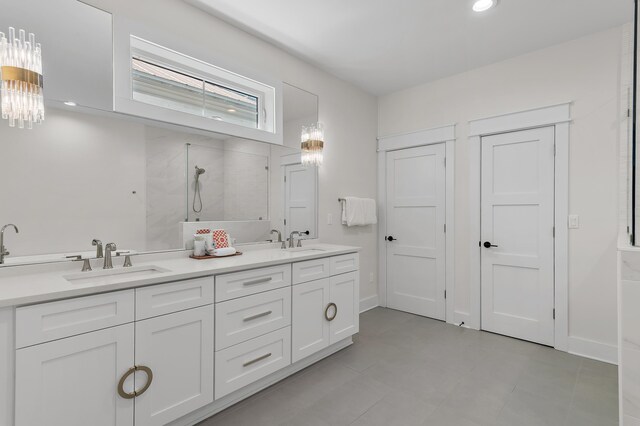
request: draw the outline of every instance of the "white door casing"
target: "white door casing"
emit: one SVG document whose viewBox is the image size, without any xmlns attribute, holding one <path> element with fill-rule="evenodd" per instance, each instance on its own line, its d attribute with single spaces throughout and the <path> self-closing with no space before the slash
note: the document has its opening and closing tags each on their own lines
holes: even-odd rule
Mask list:
<svg viewBox="0 0 640 426">
<path fill-rule="evenodd" d="M 555 144 L 553 127 L 533 129 L 482 137 L 481 218 L 481 329 L 548 345 L 554 345 L 554 162 Z"/>
<path fill-rule="evenodd" d="M 311 166 L 304 166 L 300 164 L 284 165 L 285 183 L 285 218 L 286 222 L 285 227 L 285 233 L 287 237 L 291 231 L 309 231 L 309 237 L 314 238 L 317 236 L 316 229 L 317 170 Z M 312 187 L 313 191 L 309 191 Z"/>
<path fill-rule="evenodd" d="M 387 152 L 386 167 L 386 235 L 394 240 L 386 242 L 387 262 L 387 307 L 442 320 L 445 320 L 445 298 L 446 274 L 445 267 L 446 245 L 445 231 L 446 215 L 446 184 L 445 143 Z"/>
</svg>

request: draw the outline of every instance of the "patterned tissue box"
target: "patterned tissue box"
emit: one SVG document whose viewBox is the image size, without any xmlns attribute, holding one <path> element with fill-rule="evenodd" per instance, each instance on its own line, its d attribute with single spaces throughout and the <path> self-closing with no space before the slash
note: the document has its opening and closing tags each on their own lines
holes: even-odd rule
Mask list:
<svg viewBox="0 0 640 426">
<path fill-rule="evenodd" d="M 226 231 L 222 229 L 216 229 L 218 230 L 213 230 L 213 239 L 215 244 L 215 248 L 222 248 L 229 247 L 229 242 L 228 240 Z"/>
</svg>

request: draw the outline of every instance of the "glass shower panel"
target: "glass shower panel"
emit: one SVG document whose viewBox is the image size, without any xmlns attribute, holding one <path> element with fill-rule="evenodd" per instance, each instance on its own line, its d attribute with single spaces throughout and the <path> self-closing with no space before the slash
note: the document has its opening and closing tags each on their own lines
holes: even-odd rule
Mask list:
<svg viewBox="0 0 640 426">
<path fill-rule="evenodd" d="M 223 141 L 208 145 L 187 144 L 187 196 L 186 217 L 188 221 L 225 221 L 266 220 L 270 217 L 268 211 L 269 201 L 269 152 L 263 153 L 261 144 L 256 144 L 258 152 L 253 153 L 227 147 L 230 143 Z"/>
</svg>

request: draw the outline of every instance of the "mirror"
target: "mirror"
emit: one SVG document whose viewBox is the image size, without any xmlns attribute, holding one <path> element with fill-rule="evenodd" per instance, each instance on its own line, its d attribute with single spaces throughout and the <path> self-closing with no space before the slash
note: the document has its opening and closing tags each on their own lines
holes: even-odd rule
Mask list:
<svg viewBox="0 0 640 426">
<path fill-rule="evenodd" d="M 638 184 L 640 177 L 638 171 L 638 137 L 640 128 L 640 112 L 638 108 L 638 102 L 640 94 L 637 87 L 638 79 L 640 76 L 640 68 L 638 39 L 640 24 L 640 3 L 635 0 L 634 7 L 634 12 L 635 18 L 633 28 L 633 36 L 629 38 L 634 41 L 628 56 L 633 65 L 633 76 L 623 84 L 623 88 L 631 92 L 630 113 L 631 120 L 627 128 L 627 133 L 626 137 L 629 142 L 626 147 L 627 151 L 620 154 L 626 155 L 628 159 L 627 200 L 627 228 L 630 244 L 636 246 L 640 246 L 639 231 L 640 223 L 639 219 L 640 211 Z"/>
<path fill-rule="evenodd" d="M 0 196 L 0 224 L 16 223 L 21 233 L 5 232 L 5 245 L 12 254 L 5 259 L 5 265 L 64 260 L 66 255 L 95 255 L 92 239 L 117 243 L 118 249 L 146 252 L 189 248 L 196 228 L 224 228 L 238 244 L 271 240 L 270 229 L 278 229 L 284 236 L 293 230 L 310 231 L 309 239 L 317 237 L 317 169 L 300 166 L 300 123 L 310 124 L 317 121 L 318 100 L 316 95 L 286 84 L 283 96 L 286 137 L 284 146 L 275 145 L 141 120 L 112 113 L 91 113 L 75 108 L 48 108 L 45 122 L 29 131 L 10 128 L 0 121 L 2 152 L 0 159 L 0 179 L 4 184 Z M 196 175 L 196 166 L 203 171 Z"/>
</svg>

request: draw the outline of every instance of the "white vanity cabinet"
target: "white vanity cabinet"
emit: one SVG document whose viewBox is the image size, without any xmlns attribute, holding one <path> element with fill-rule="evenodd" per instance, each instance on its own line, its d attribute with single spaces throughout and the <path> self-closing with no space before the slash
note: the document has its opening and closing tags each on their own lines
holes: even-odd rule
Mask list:
<svg viewBox="0 0 640 426">
<path fill-rule="evenodd" d="M 214 332 L 213 277 L 208 277 L 122 291 L 22 307 L 16 309 L 16 330 L 21 342 L 38 344 L 18 348 L 16 354 L 15 426 L 49 425 L 54 426 L 118 425 L 154 426 L 167 424 L 214 401 Z"/>
<path fill-rule="evenodd" d="M 344 256 L 337 256 L 332 258 L 315 261 L 302 262 L 300 266 L 294 265 L 294 277 L 303 275 L 295 273 L 296 269 L 310 271 L 332 271 L 339 274 L 326 278 L 295 284 L 292 291 L 292 361 L 296 362 L 358 332 L 359 328 L 359 287 L 358 254 L 354 253 Z M 331 272 L 322 272 L 328 276 Z"/>
<path fill-rule="evenodd" d="M 137 322 L 135 326 L 135 365 L 149 367 L 153 375 L 153 381 L 148 390 L 135 398 L 135 426 L 157 426 L 164 425 L 214 401 L 214 305 L 208 305 Z M 139 388 L 137 380 L 147 381 L 146 374 L 136 373 L 136 388 Z"/>
<path fill-rule="evenodd" d="M 15 307 L 0 314 L 0 339 L 11 343 L 5 352 L 0 345 L 0 377 L 9 377 L 15 364 L 15 385 L 0 388 L 0 404 L 15 409 L 4 416 L 0 411 L 0 426 L 163 426 L 190 426 L 351 344 L 351 337 L 359 329 L 359 258 L 356 252 L 296 262 L 268 263 L 262 267 L 233 268 L 230 272 L 155 284 Z M 291 252 L 277 252 L 288 257 Z"/>
<path fill-rule="evenodd" d="M 291 358 L 291 264 L 262 268 L 216 276 L 216 359 L 215 390 L 216 398 L 221 398 L 257 381 L 290 365 Z"/>
<path fill-rule="evenodd" d="M 54 426 L 85 426 L 89 424 L 93 426 L 128 426 L 134 423 L 134 400 L 117 397 L 116 389 L 123 374 L 133 365 L 134 353 L 134 325 L 131 323 L 29 347 L 18 350 L 16 356 L 15 426 L 49 425 Z M 129 392 L 133 387 L 133 376 L 125 385 Z"/>
</svg>

